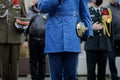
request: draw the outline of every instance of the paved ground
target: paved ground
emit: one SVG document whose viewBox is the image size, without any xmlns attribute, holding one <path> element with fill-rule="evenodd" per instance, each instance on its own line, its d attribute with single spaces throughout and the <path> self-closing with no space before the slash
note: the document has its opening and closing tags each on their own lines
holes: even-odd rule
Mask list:
<svg viewBox="0 0 120 80">
<path fill-rule="evenodd" d="M 20 79 L 17 80 L 31 80 L 31 79 L 30 75 L 26 76 L 22 76 L 18 78 Z M 78 79 L 79 80 L 87 80 L 86 76 L 80 76 L 79 74 Z M 106 80 L 111 80 L 110 76 L 107 75 L 106 78 Z M 45 80 L 50 80 L 49 76 L 47 76 L 46 75 Z M 120 80 L 120 78 L 118 79 Z M 1 77 L 0 79 L 1 80 Z"/>
<path fill-rule="evenodd" d="M 18 79 L 20 80 L 32 80 L 28 77 L 22 77 L 20 78 Z M 78 80 L 87 80 L 86 77 L 78 77 Z M 48 77 L 46 77 L 45 80 L 50 80 L 50 78 Z M 107 77 L 106 80 L 111 80 L 110 77 Z"/>
<path fill-rule="evenodd" d="M 26 76 L 28 77 L 19 77 L 19 80 L 31 80 L 30 77 L 30 75 Z M 87 80 L 86 76 L 78 76 L 78 80 Z M 106 80 L 111 80 L 111 77 L 107 75 L 106 78 Z M 47 76 L 46 75 L 45 80 L 50 80 L 49 76 Z M 118 79 L 120 80 L 120 78 Z M 0 78 L 0 80 L 1 80 L 1 79 Z"/>
</svg>

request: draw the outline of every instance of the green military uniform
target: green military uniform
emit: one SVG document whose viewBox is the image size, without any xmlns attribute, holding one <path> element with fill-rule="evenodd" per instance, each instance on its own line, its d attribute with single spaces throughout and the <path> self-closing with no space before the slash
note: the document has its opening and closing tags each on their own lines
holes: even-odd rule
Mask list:
<svg viewBox="0 0 120 80">
<path fill-rule="evenodd" d="M 13 4 L 13 0 L 0 0 L 0 52 L 1 66 L 2 74 L 1 72 L 2 78 L 2 80 L 18 80 L 17 78 L 18 74 L 17 70 L 18 64 L 19 55 L 21 42 L 22 42 L 22 35 L 20 32 L 19 33 L 15 27 L 15 17 L 25 17 L 25 12 L 26 14 L 24 4 L 25 3 L 21 0 L 19 0 L 19 6 L 17 7 L 16 8 Z"/>
<path fill-rule="evenodd" d="M 100 50 L 107 51 L 111 49 L 111 45 L 110 40 L 107 34 L 104 34 L 103 29 L 101 30 L 94 30 L 94 37 L 87 41 L 85 45 L 85 50 Z M 98 21 L 98 23 L 102 23 L 102 13 L 100 14 L 97 13 L 93 7 L 94 6 L 90 7 L 90 12 L 92 20 L 92 22 L 93 24 Z M 103 9 L 107 9 L 102 7 L 101 6 L 101 10 Z M 111 26 L 107 26 L 108 28 Z"/>
<path fill-rule="evenodd" d="M 105 31 L 102 29 L 100 30 L 93 30 L 94 34 L 94 37 L 89 39 L 90 40 L 86 41 L 85 46 L 86 53 L 87 65 L 88 80 L 96 80 L 96 76 L 95 71 L 96 73 L 95 69 L 96 71 L 95 66 L 96 68 L 96 62 L 98 65 L 98 75 L 97 80 L 105 80 L 105 72 L 106 68 L 104 67 L 106 67 L 107 57 L 107 52 L 111 49 L 111 45 L 110 40 L 107 34 L 103 32 Z M 98 10 L 100 11 L 98 13 L 96 9 L 95 11 L 95 9 L 93 6 L 89 8 L 90 10 L 90 12 L 92 20 L 93 25 L 95 22 L 101 23 L 103 24 L 102 20 L 102 16 L 103 16 L 102 12 L 101 12 L 103 8 L 102 7 Z M 106 24 L 108 25 L 110 24 Z M 106 26 L 108 27 L 110 26 Z"/>
</svg>

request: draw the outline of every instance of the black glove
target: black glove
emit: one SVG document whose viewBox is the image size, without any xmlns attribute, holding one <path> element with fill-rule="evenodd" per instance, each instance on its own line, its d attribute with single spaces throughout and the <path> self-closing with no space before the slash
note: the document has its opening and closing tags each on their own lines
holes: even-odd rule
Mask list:
<svg viewBox="0 0 120 80">
<path fill-rule="evenodd" d="M 81 43 L 83 41 L 87 41 L 87 37 L 82 37 L 81 39 Z"/>
<path fill-rule="evenodd" d="M 81 42 L 84 41 L 86 41 L 94 37 L 92 36 L 87 36 L 89 37 L 85 36 L 81 38 Z"/>
</svg>

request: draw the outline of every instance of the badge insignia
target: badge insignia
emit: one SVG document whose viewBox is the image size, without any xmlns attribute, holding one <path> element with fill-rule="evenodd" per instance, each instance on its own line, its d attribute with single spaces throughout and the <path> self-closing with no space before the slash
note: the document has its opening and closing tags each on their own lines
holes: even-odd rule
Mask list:
<svg viewBox="0 0 120 80">
<path fill-rule="evenodd" d="M 95 15 L 90 15 L 91 17 L 95 17 Z"/>
<path fill-rule="evenodd" d="M 5 6 L 4 4 L 0 4 L 0 10 L 6 7 Z"/>
</svg>

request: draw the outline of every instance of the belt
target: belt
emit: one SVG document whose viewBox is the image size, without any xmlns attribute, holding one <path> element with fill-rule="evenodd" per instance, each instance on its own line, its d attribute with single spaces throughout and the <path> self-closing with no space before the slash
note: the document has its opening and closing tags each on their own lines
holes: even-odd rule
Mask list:
<svg viewBox="0 0 120 80">
<path fill-rule="evenodd" d="M 45 40 L 37 37 L 30 36 L 31 39 L 37 40 L 41 41 L 39 40 Z"/>
<path fill-rule="evenodd" d="M 77 11 L 60 11 L 62 12 L 50 13 L 49 16 L 79 16 L 79 12 Z"/>
</svg>

